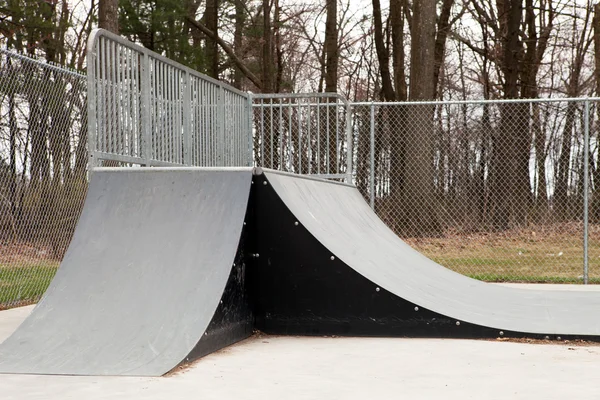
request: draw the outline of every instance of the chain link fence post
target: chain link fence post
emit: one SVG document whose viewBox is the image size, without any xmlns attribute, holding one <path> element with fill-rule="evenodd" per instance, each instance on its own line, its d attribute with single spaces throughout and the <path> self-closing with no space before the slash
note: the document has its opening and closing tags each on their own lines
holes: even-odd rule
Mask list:
<svg viewBox="0 0 600 400">
<path fill-rule="evenodd" d="M 583 168 L 584 172 L 583 193 L 583 231 L 583 243 L 584 247 L 583 264 L 583 280 L 586 285 L 589 283 L 589 148 L 590 144 L 589 133 L 589 122 L 590 114 L 589 109 L 590 103 L 588 97 L 584 101 L 584 163 Z"/>
<path fill-rule="evenodd" d="M 370 191 L 369 196 L 371 209 L 375 211 L 375 105 L 371 103 L 370 108 L 370 122 L 369 126 L 370 138 L 370 150 L 369 152 L 370 156 L 369 179 Z"/>
</svg>

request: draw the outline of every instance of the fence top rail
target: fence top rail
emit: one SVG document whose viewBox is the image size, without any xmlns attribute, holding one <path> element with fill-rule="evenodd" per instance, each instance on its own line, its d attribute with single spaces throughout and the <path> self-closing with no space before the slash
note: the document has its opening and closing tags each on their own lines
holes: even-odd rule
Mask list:
<svg viewBox="0 0 600 400">
<path fill-rule="evenodd" d="M 342 95 L 337 93 L 329 92 L 324 93 L 269 93 L 251 94 L 252 99 L 292 99 L 315 98 L 334 98 L 341 101 L 343 104 L 347 105 L 352 104 Z"/>
<path fill-rule="evenodd" d="M 507 99 L 481 100 L 447 100 L 425 101 L 386 102 L 357 102 L 349 103 L 353 106 L 403 106 L 426 105 L 458 105 L 481 104 L 499 104 L 522 103 L 547 103 L 570 102 L 600 101 L 600 97 L 579 97 L 577 98 L 542 98 L 520 99 Z"/>
<path fill-rule="evenodd" d="M 73 70 L 67 67 L 62 66 L 38 59 L 12 51 L 0 49 L 0 54 L 4 54 L 10 57 L 20 59 L 20 60 L 36 64 L 42 67 L 62 74 L 69 75 L 73 76 L 77 78 L 85 78 L 86 76 L 84 72 Z"/>
<path fill-rule="evenodd" d="M 134 50 L 139 53 L 146 55 L 154 59 L 188 73 L 192 76 L 211 83 L 231 92 L 235 93 L 246 98 L 249 98 L 249 94 L 223 82 L 203 74 L 191 68 L 163 56 L 137 44 L 133 43 L 122 37 L 106 30 L 97 28 L 91 31 L 88 41 L 88 58 L 87 56 L 88 62 L 93 59 L 93 54 L 96 49 L 96 45 L 100 38 L 104 37 L 125 47 Z"/>
<path fill-rule="evenodd" d="M 308 103 L 285 103 L 253 103 L 251 107 L 260 109 L 261 108 L 267 109 L 272 108 L 298 108 L 315 107 L 313 108 L 322 107 L 327 108 L 332 107 L 344 108 L 355 104 L 351 103 L 346 104 L 342 103 L 329 103 L 325 102 L 321 103 L 312 102 Z"/>
</svg>

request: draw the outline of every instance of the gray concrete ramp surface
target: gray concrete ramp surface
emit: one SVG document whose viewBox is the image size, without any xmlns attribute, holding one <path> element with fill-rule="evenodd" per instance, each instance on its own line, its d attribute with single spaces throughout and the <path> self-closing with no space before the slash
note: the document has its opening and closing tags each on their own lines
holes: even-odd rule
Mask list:
<svg viewBox="0 0 600 400">
<path fill-rule="evenodd" d="M 301 225 L 306 230 L 337 259 L 373 283 L 373 291 L 376 285 L 417 306 L 456 320 L 480 326 L 516 332 L 535 334 L 583 335 L 600 336 L 600 292 L 519 289 L 486 283 L 463 276 L 435 263 L 406 244 L 378 218 L 355 187 L 266 170 L 264 172 L 270 186 Z M 317 281 L 312 268 L 298 268 L 302 280 L 298 279 L 293 283 Z M 337 290 L 330 286 L 323 292 L 340 297 L 346 281 L 340 279 Z M 347 301 L 356 301 L 357 292 L 348 293 Z M 327 295 L 321 295 L 320 304 L 328 304 Z M 274 307 L 281 310 L 280 301 L 273 300 Z M 296 315 L 304 315 L 301 307 L 296 307 Z M 313 304 L 312 313 L 316 315 L 317 304 Z M 420 315 L 410 307 L 409 314 Z M 314 262 L 323 264 L 322 270 L 327 266 L 320 260 Z M 320 296 L 314 290 L 312 296 Z M 305 297 L 307 304 L 311 298 Z M 322 280 L 324 274 L 319 272 Z"/>
<path fill-rule="evenodd" d="M 99 169 L 93 173 L 85 205 L 72 241 L 61 265 L 47 292 L 31 314 L 0 347 L 0 373 L 158 376 L 167 372 L 184 360 L 204 335 L 219 305 L 236 257 L 249 197 L 252 169 L 205 170 L 196 168 L 171 170 L 154 168 L 140 169 Z"/>
</svg>

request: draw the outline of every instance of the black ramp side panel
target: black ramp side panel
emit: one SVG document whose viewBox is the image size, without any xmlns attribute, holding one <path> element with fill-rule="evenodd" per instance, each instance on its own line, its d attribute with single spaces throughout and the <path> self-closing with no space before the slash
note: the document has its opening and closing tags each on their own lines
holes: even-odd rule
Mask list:
<svg viewBox="0 0 600 400">
<path fill-rule="evenodd" d="M 411 334 L 410 326 L 422 334 L 429 324 L 440 332 L 428 332 L 433 335 L 450 331 L 450 326 L 488 329 L 539 335 L 600 336 L 600 292 L 518 289 L 480 282 L 446 269 L 427 258 L 402 241 L 375 215 L 355 187 L 267 171 L 257 180 L 267 180 L 256 185 L 257 221 L 259 232 L 260 267 L 254 277 L 256 294 L 259 299 L 256 314 L 258 328 L 270 327 L 276 332 L 307 333 L 312 328 L 316 333 L 381 334 Z M 268 219 L 268 213 L 280 214 Z M 374 328 L 378 323 L 382 329 Z"/>
<path fill-rule="evenodd" d="M 195 347 L 181 363 L 185 363 L 204 356 L 248 337 L 252 334 L 254 327 L 254 318 L 249 297 L 249 289 L 246 277 L 249 265 L 247 258 L 247 244 L 251 239 L 252 234 L 251 227 L 244 222 L 244 226 L 235 260 L 231 269 L 230 275 L 218 306 L 209 325 L 201 339 Z M 250 218 L 248 209 L 245 220 L 246 222 Z"/>
<path fill-rule="evenodd" d="M 55 278 L 43 298 L 23 324 L 0 347 L 0 372 L 11 373 L 160 376 L 175 367 L 194 350 L 205 353 L 211 346 L 199 342 L 213 318 L 232 272 L 248 203 L 252 170 L 150 169 L 100 169 L 93 173 L 84 208 L 73 239 Z M 237 329 L 230 324 L 230 333 Z"/>
</svg>

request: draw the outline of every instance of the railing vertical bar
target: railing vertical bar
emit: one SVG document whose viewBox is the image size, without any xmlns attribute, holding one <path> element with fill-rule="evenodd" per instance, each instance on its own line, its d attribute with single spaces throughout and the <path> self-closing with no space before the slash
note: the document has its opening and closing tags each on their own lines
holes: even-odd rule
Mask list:
<svg viewBox="0 0 600 400">
<path fill-rule="evenodd" d="M 248 112 L 247 121 L 248 125 L 246 135 L 247 133 L 247 163 L 249 167 L 254 165 L 253 142 L 253 133 L 254 117 L 253 98 L 251 94 L 248 94 L 246 107 Z"/>
<path fill-rule="evenodd" d="M 336 127 L 335 132 L 336 136 L 335 136 L 336 158 L 336 169 L 335 173 L 340 173 L 340 149 L 339 128 L 339 124 L 340 114 L 339 109 L 340 111 L 340 106 L 338 101 L 336 101 L 335 106 L 335 121 Z"/>
<path fill-rule="evenodd" d="M 264 135 L 265 137 L 264 128 L 264 99 L 261 98 L 260 102 L 261 106 L 259 109 L 260 111 L 260 156 L 259 158 L 260 164 L 259 166 L 265 167 L 264 163 L 265 159 L 264 154 Z"/>
<path fill-rule="evenodd" d="M 112 127 L 110 137 L 110 152 L 119 154 L 118 150 L 117 139 L 118 131 L 117 104 L 117 92 L 116 88 L 117 84 L 117 73 L 115 63 L 117 57 L 116 54 L 117 43 L 111 42 L 109 53 L 110 64 L 109 69 L 110 67 L 111 99 L 111 114 L 110 119 L 112 122 Z"/>
<path fill-rule="evenodd" d="M 102 113 L 101 119 L 103 120 L 103 130 L 99 136 L 99 151 L 104 152 L 108 152 L 108 135 L 110 134 L 111 126 L 109 113 L 110 103 L 109 94 L 110 86 L 110 82 L 107 57 L 108 59 L 107 40 L 102 40 L 100 64 L 101 64 L 101 75 L 103 79 L 103 102 L 101 111 Z"/>
<path fill-rule="evenodd" d="M 326 169 L 326 173 L 329 174 L 331 173 L 330 168 L 330 117 L 329 119 L 330 113 L 330 99 L 327 99 L 326 106 L 326 147 L 325 151 Z"/>
<path fill-rule="evenodd" d="M 270 132 L 269 130 L 270 137 L 269 148 L 268 150 L 270 155 L 269 158 L 270 164 L 267 168 L 275 168 L 274 157 L 274 134 L 273 107 L 273 101 L 272 98 L 269 102 L 270 106 L 271 105 L 269 108 L 270 115 L 269 113 L 269 118 Z"/>
<path fill-rule="evenodd" d="M 279 98 L 279 122 L 278 126 L 279 136 L 279 169 L 283 168 L 285 160 L 284 151 L 284 145 L 285 139 L 284 134 L 283 111 L 283 99 Z"/>
<path fill-rule="evenodd" d="M 307 107 L 307 165 L 308 163 L 307 168 L 308 174 L 312 174 L 312 155 L 311 136 L 311 132 L 312 116 L 311 103 L 309 100 Z"/>
<path fill-rule="evenodd" d="M 298 169 L 297 173 L 303 174 L 302 173 L 302 118 L 302 101 L 297 101 L 297 110 L 298 132 L 298 150 L 297 148 L 298 156 Z"/>
<path fill-rule="evenodd" d="M 92 171 L 97 165 L 97 161 L 95 157 L 95 152 L 97 148 L 96 138 L 97 132 L 97 118 L 96 113 L 98 108 L 97 105 L 97 94 L 96 90 L 100 81 L 97 76 L 98 66 L 98 44 L 101 38 L 97 38 L 96 42 L 92 42 L 91 49 L 89 53 L 88 60 L 89 65 L 87 77 L 88 98 L 87 109 L 88 136 L 87 138 L 89 171 Z"/>
<path fill-rule="evenodd" d="M 183 160 L 183 164 L 188 165 L 193 165 L 192 157 L 191 144 L 191 136 L 192 132 L 191 125 L 191 115 L 192 111 L 191 98 L 192 87 L 190 79 L 190 75 L 188 71 L 185 71 L 184 76 L 184 95 L 182 113 L 183 111 L 183 135 L 184 139 Z"/>
<path fill-rule="evenodd" d="M 346 139 L 347 143 L 346 148 L 346 167 L 347 183 L 352 185 L 352 178 L 354 173 L 353 168 L 353 114 L 352 107 L 349 102 L 346 106 Z"/>
<path fill-rule="evenodd" d="M 122 48 L 125 56 L 125 66 L 123 70 L 124 82 L 123 82 L 125 102 L 123 109 L 124 133 L 125 142 L 124 145 L 124 152 L 126 155 L 133 156 L 135 155 L 132 148 L 132 138 L 131 109 L 132 81 L 130 76 L 131 66 L 131 49 L 127 48 Z"/>
<path fill-rule="evenodd" d="M 293 125 L 292 121 L 293 117 L 293 104 L 294 100 L 290 98 L 287 100 L 289 105 L 288 110 L 288 128 L 286 134 L 286 142 L 288 145 L 287 153 L 288 153 L 285 157 L 288 170 L 293 172 L 293 151 L 297 150 L 293 146 Z"/>
<path fill-rule="evenodd" d="M 321 107 L 321 100 L 319 97 L 317 100 L 317 128 L 316 126 L 317 132 L 317 157 L 316 155 L 317 163 L 317 174 L 321 174 L 321 159 L 320 155 L 321 151 L 320 147 L 321 141 L 320 113 Z"/>
<path fill-rule="evenodd" d="M 375 197 L 375 144 L 375 106 L 371 103 L 370 110 L 370 163 L 369 167 L 370 171 L 370 205 L 371 209 L 375 209 L 374 205 Z"/>
<path fill-rule="evenodd" d="M 151 140 L 150 101 L 151 80 L 150 69 L 150 60 L 148 54 L 144 53 L 142 56 L 142 66 L 141 89 L 142 94 L 141 103 L 141 114 L 142 112 L 141 120 L 142 124 L 141 128 L 142 144 L 143 153 L 142 157 L 146 162 L 147 166 L 152 157 L 151 152 Z"/>
</svg>

